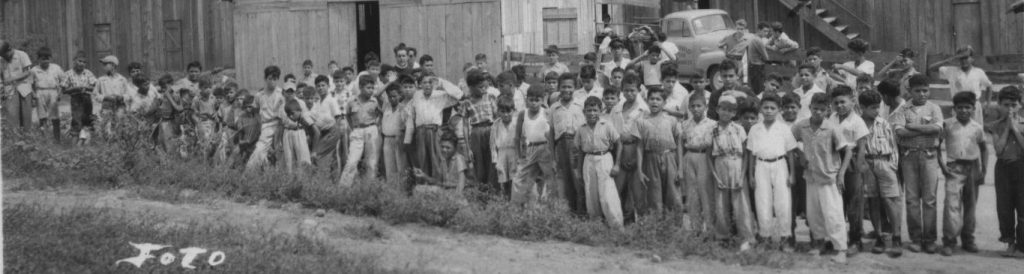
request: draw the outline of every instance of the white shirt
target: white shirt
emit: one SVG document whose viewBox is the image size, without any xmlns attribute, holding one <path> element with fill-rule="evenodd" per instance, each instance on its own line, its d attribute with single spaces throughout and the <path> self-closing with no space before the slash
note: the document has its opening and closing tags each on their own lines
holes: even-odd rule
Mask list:
<svg viewBox="0 0 1024 274">
<path fill-rule="evenodd" d="M 793 92 L 798 95 L 801 99 L 800 100 L 801 107 L 797 114 L 796 122 L 798 121 L 812 117 L 809 107 L 812 98 L 814 94 L 819 93 L 824 93 L 824 91 L 816 85 L 814 85 L 805 93 L 802 87 L 796 88 Z"/>
<path fill-rule="evenodd" d="M 684 87 L 677 82 L 673 87 L 671 91 L 665 101 L 664 109 L 678 112 L 687 113 L 688 111 L 688 103 L 690 95 L 689 91 Z"/>
<path fill-rule="evenodd" d="M 442 112 L 445 108 L 457 103 L 464 95 L 460 88 L 443 85 L 440 90 L 436 89 L 432 91 L 428 98 L 421 89 L 415 92 L 411 101 L 410 100 L 412 110 L 411 113 L 415 126 L 426 125 L 441 125 L 442 121 Z"/>
<path fill-rule="evenodd" d="M 983 90 L 992 86 L 992 83 L 982 69 L 975 67 L 971 67 L 969 71 L 965 72 L 959 66 L 944 66 L 939 68 L 939 70 L 941 77 L 949 82 L 950 94 L 955 96 L 958 92 L 969 91 L 975 93 L 977 98 L 981 98 Z"/>
<path fill-rule="evenodd" d="M 551 128 L 548 122 L 546 109 L 540 109 L 535 118 L 531 118 L 528 110 L 524 110 L 523 115 L 524 113 L 523 128 L 524 142 L 529 143 L 544 142 L 548 141 L 546 135 Z"/>
<path fill-rule="evenodd" d="M 526 98 L 527 90 L 529 89 L 530 85 L 524 82 L 513 92 L 513 100 L 515 108 L 518 111 L 526 109 Z"/>
<path fill-rule="evenodd" d="M 676 44 L 666 41 L 660 43 L 660 47 L 662 50 L 661 60 L 670 60 L 670 56 L 675 56 L 678 54 L 679 50 Z"/>
<path fill-rule="evenodd" d="M 850 61 L 843 64 L 845 66 L 854 67 L 858 70 L 866 73 L 874 77 L 875 71 L 875 64 L 868 60 L 866 60 L 859 65 L 860 66 L 855 66 L 855 61 Z M 856 87 L 857 76 L 849 73 L 845 71 L 841 71 L 846 77 L 846 83 L 849 87 L 854 88 Z"/>
<path fill-rule="evenodd" d="M 763 159 L 773 159 L 784 155 L 789 151 L 797 147 L 797 143 L 789 125 L 783 122 L 777 120 L 770 127 L 766 127 L 764 123 L 760 122 L 752 126 L 748 134 L 747 147 L 755 157 Z"/>
<path fill-rule="evenodd" d="M 326 98 L 319 102 L 314 102 L 310 110 L 310 115 L 315 122 L 316 129 L 323 130 L 329 128 L 334 124 L 335 116 L 341 115 L 341 109 L 337 104 L 337 100 L 328 94 Z"/>
<path fill-rule="evenodd" d="M 623 56 L 619 62 L 615 62 L 614 60 L 608 62 L 602 63 L 604 70 L 603 72 L 605 76 L 611 78 L 613 70 L 617 67 L 625 70 L 627 66 L 631 63 L 630 59 Z"/>
</svg>

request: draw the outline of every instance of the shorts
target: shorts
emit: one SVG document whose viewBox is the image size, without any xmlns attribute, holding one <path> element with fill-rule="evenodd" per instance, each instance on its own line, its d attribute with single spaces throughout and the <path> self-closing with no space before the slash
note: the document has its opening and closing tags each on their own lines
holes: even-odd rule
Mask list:
<svg viewBox="0 0 1024 274">
<path fill-rule="evenodd" d="M 38 108 L 38 117 L 41 119 L 59 119 L 58 104 L 59 97 L 60 95 L 57 89 L 38 89 L 36 93 Z"/>
<path fill-rule="evenodd" d="M 865 198 L 876 198 L 881 197 L 886 198 L 899 197 L 901 194 L 900 186 L 897 179 L 897 166 L 895 162 L 890 159 L 867 159 L 868 172 L 862 173 L 863 184 L 862 185 Z"/>
</svg>

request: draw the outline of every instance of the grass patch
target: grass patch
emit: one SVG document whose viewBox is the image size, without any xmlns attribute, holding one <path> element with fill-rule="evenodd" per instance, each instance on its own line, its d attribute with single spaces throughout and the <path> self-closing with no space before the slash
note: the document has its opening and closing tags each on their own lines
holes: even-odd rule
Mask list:
<svg viewBox="0 0 1024 274">
<path fill-rule="evenodd" d="M 97 208 L 80 207 L 58 211 L 31 204 L 5 205 L 3 211 L 5 239 L 4 244 L 4 269 L 13 273 L 111 273 L 120 272 L 141 273 L 178 273 L 184 270 L 181 265 L 183 255 L 176 250 L 188 247 L 208 248 L 208 253 L 200 254 L 192 263 L 198 272 L 235 273 L 412 273 L 408 270 L 386 270 L 378 267 L 373 257 L 341 253 L 319 241 L 299 235 L 285 235 L 264 231 L 253 231 L 226 225 L 192 223 L 183 225 L 166 225 L 161 217 L 153 215 L 119 215 Z M 115 261 L 139 255 L 139 251 L 131 246 L 128 242 L 168 245 L 174 246 L 151 253 L 158 257 L 146 260 L 140 269 L 125 262 L 115 266 Z M 206 261 L 214 250 L 226 253 L 224 263 L 210 267 Z M 169 251 L 178 258 L 170 265 L 162 265 L 158 258 Z"/>
<path fill-rule="evenodd" d="M 117 188 L 130 187 L 138 191 L 142 197 L 173 202 L 189 201 L 180 194 L 182 190 L 196 190 L 202 197 L 219 196 L 248 204 L 263 200 L 281 203 L 298 203 L 308 207 L 330 209 L 350 215 L 377 217 L 393 224 L 406 223 L 421 223 L 465 232 L 494 235 L 529 241 L 558 240 L 603 247 L 623 247 L 651 253 L 665 259 L 697 257 L 721 261 L 728 264 L 757 265 L 778 268 L 790 268 L 796 264 L 797 255 L 759 249 L 737 254 L 735 246 L 726 246 L 707 235 L 687 230 L 679 216 L 663 218 L 649 217 L 627 227 L 625 234 L 609 229 L 601 222 L 571 215 L 562 203 L 548 201 L 539 209 L 525 210 L 471 189 L 467 191 L 468 206 L 460 205 L 457 199 L 440 194 L 432 196 L 410 196 L 398 188 L 378 181 L 357 182 L 350 188 L 339 188 L 326 172 L 295 176 L 274 170 L 253 174 L 211 165 L 205 162 L 172 160 L 157 154 L 149 146 L 137 144 L 137 139 L 123 138 L 102 142 L 86 148 L 65 148 L 51 149 L 52 144 L 42 143 L 46 138 L 11 134 L 5 127 L 3 148 L 4 175 L 11 173 L 33 178 L 35 186 L 48 187 L 71 184 L 102 188 Z M 139 134 L 129 130 L 125 135 Z"/>
</svg>

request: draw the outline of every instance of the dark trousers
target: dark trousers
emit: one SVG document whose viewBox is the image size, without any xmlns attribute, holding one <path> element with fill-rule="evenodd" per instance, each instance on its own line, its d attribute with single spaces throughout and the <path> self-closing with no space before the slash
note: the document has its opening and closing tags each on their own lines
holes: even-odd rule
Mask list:
<svg viewBox="0 0 1024 274">
<path fill-rule="evenodd" d="M 765 65 L 763 64 L 758 65 L 756 64 L 748 64 L 748 81 L 751 88 L 755 94 L 759 94 L 764 91 Z"/>
<path fill-rule="evenodd" d="M 412 166 L 420 169 L 429 176 L 436 176 L 440 174 L 439 165 L 441 161 L 441 157 L 439 149 L 439 142 L 438 127 L 431 125 L 429 126 L 420 126 L 416 127 L 412 144 L 415 149 L 412 163 Z"/>
<path fill-rule="evenodd" d="M 554 192 L 559 193 L 567 200 L 570 211 L 582 215 L 586 215 L 586 205 L 584 185 L 581 178 L 576 178 L 574 172 L 574 168 L 580 168 L 577 164 L 576 153 L 577 148 L 572 137 L 564 135 L 555 142 L 556 174 L 561 184 L 556 187 L 561 189 Z"/>
<path fill-rule="evenodd" d="M 845 179 L 845 183 L 843 192 L 844 208 L 849 226 L 848 235 L 848 243 L 853 244 L 860 243 L 863 233 L 863 226 L 865 199 L 863 186 L 861 177 L 851 166 L 849 171 L 844 175 Z"/>
<path fill-rule="evenodd" d="M 76 138 L 83 127 L 92 127 L 92 119 L 93 107 L 90 95 L 86 94 L 76 94 L 70 96 L 70 104 L 72 117 L 71 130 L 71 134 Z"/>
<path fill-rule="evenodd" d="M 472 152 L 473 170 L 476 179 L 480 186 L 493 191 L 501 190 L 497 182 L 497 172 L 493 163 L 490 146 L 491 126 L 473 126 L 469 138 L 469 145 Z"/>
<path fill-rule="evenodd" d="M 804 177 L 805 168 L 802 164 L 802 159 L 799 158 L 795 158 L 794 174 L 789 175 L 794 177 L 794 183 L 791 189 L 792 212 L 791 217 L 791 230 L 794 236 L 797 225 L 796 219 L 798 215 L 805 215 L 806 219 L 806 209 L 807 205 L 806 200 L 806 191 L 807 187 L 805 178 Z M 803 157 L 801 153 L 790 152 L 795 157 Z"/>
<path fill-rule="evenodd" d="M 639 175 L 642 171 L 637 168 L 637 163 L 642 160 L 637 153 L 637 144 L 634 138 L 632 143 L 622 143 L 622 154 L 620 159 L 616 159 L 616 164 L 620 165 L 621 169 L 617 176 L 614 178 L 619 192 L 622 207 L 625 220 L 635 220 L 637 216 L 646 214 L 648 207 L 647 192 L 647 186 L 638 182 Z"/>
<path fill-rule="evenodd" d="M 1024 251 L 1024 246 L 1021 242 L 1024 238 L 1024 184 L 1024 160 L 1017 160 L 1009 161 L 1000 159 L 996 161 L 995 172 L 995 178 L 996 206 L 1001 242 L 1015 244 L 1018 250 Z"/>
</svg>

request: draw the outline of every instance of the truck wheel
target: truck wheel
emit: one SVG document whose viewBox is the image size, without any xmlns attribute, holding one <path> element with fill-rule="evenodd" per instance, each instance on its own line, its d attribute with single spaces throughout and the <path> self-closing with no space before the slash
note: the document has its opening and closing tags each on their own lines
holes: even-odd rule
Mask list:
<svg viewBox="0 0 1024 274">
<path fill-rule="evenodd" d="M 718 65 L 713 65 L 707 69 L 707 73 L 705 74 L 708 78 L 713 90 L 718 90 L 720 89 L 725 85 L 719 74 Z"/>
</svg>

